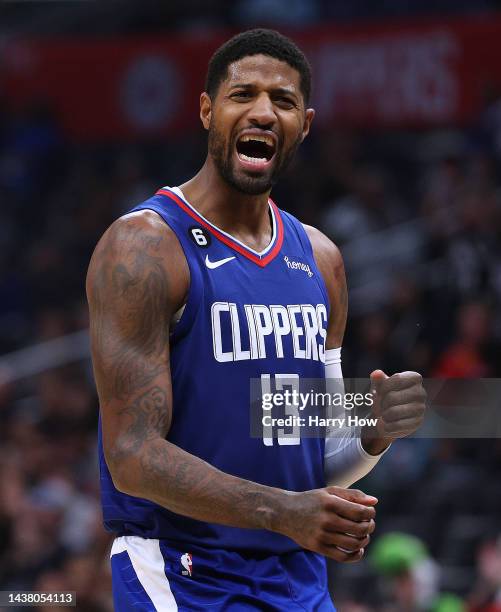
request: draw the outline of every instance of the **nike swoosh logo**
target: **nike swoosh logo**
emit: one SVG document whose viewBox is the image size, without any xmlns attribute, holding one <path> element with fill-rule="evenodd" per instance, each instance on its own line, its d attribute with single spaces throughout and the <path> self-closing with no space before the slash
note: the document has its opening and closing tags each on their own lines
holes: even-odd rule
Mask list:
<svg viewBox="0 0 501 612">
<path fill-rule="evenodd" d="M 235 256 L 230 257 L 220 260 L 211 262 L 207 254 L 205 260 L 206 265 L 209 269 L 213 269 L 217 268 L 234 259 L 235 259 Z"/>
</svg>

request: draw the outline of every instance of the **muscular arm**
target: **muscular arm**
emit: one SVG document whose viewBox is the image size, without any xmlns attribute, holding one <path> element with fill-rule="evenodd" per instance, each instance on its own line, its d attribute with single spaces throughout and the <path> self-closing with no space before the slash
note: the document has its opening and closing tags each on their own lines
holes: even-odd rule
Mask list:
<svg viewBox="0 0 501 612">
<path fill-rule="evenodd" d="M 347 452 L 350 448 L 349 444 L 345 446 L 346 453 L 340 444 L 331 453 L 326 452 L 328 448 L 333 446 L 332 438 L 327 439 L 325 458 L 332 457 L 338 453 L 339 449 L 343 450 L 347 466 L 346 477 L 353 482 L 374 467 L 375 462 L 390 445 L 394 439 L 412 434 L 423 422 L 426 406 L 426 393 L 422 384 L 422 378 L 417 372 L 403 372 L 394 374 L 389 377 L 382 370 L 376 370 L 371 373 L 371 384 L 375 393 L 375 400 L 370 413 L 378 419 L 376 428 L 365 426 L 359 431 L 352 433 L 351 455 Z M 335 245 L 319 231 L 311 227 L 305 226 L 311 242 L 317 264 L 326 284 L 331 308 L 326 345 L 327 349 L 341 347 L 347 316 L 347 297 L 346 282 L 341 254 Z M 354 442 L 358 445 L 359 453 L 354 452 Z M 347 487 L 346 481 L 335 482 Z M 336 456 L 336 461 L 331 461 L 334 467 L 339 457 Z"/>
<path fill-rule="evenodd" d="M 342 256 L 336 245 L 317 229 L 310 226 L 304 226 L 312 244 L 315 260 L 326 285 L 330 304 L 330 314 L 329 318 L 326 345 L 326 349 L 341 348 L 346 326 L 348 302 L 347 284 Z M 375 437 L 373 432 L 364 427 L 360 433 L 362 448 L 370 455 L 378 455 L 390 445 L 388 441 Z M 355 430 L 351 430 L 353 435 Z"/>
<path fill-rule="evenodd" d="M 118 220 L 101 239 L 92 258 L 87 279 L 87 292 L 90 310 L 92 358 L 101 407 L 104 452 L 115 486 L 123 492 L 151 500 L 173 511 L 196 519 L 235 526 L 273 529 L 275 517 L 285 502 L 287 492 L 246 481 L 221 472 L 205 462 L 165 440 L 172 419 L 172 398 L 169 362 L 169 322 L 174 312 L 184 303 L 189 284 L 189 271 L 177 239 L 155 213 L 149 211 L 129 215 Z"/>
</svg>

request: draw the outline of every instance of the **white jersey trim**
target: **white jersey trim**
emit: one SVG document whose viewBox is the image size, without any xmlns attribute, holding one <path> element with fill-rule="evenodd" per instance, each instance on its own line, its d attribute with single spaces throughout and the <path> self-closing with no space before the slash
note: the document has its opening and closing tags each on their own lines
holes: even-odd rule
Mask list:
<svg viewBox="0 0 501 612">
<path fill-rule="evenodd" d="M 178 195 L 189 208 L 204 221 L 217 231 L 255 255 L 261 257 L 265 255 L 272 249 L 276 241 L 277 233 L 277 224 L 274 211 L 269 200 L 268 204 L 272 220 L 272 234 L 271 241 L 265 249 L 259 252 L 254 250 L 244 243 L 240 241 L 230 234 L 224 231 L 212 223 L 206 218 L 188 202 L 180 188 L 176 186 L 174 187 L 165 186 L 161 189 L 169 190 Z"/>
<path fill-rule="evenodd" d="M 160 549 L 159 539 L 147 539 L 137 536 L 120 536 L 115 539 L 112 546 L 110 557 L 125 551 L 127 552 L 138 579 L 158 612 L 177 612 L 178 608 L 165 572 L 165 562 Z"/>
</svg>

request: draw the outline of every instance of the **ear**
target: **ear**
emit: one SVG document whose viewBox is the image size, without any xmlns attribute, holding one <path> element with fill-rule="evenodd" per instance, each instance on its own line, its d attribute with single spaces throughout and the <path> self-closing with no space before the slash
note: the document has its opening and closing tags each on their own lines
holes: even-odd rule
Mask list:
<svg viewBox="0 0 501 612">
<path fill-rule="evenodd" d="M 309 132 L 311 125 L 312 122 L 315 115 L 315 110 L 312 108 L 308 108 L 305 112 L 305 118 L 304 120 L 302 133 L 301 142 L 305 139 Z"/>
<path fill-rule="evenodd" d="M 211 112 L 212 104 L 210 96 L 207 92 L 203 92 L 200 97 L 200 117 L 204 128 L 207 130 L 209 129 L 211 118 Z"/>
</svg>

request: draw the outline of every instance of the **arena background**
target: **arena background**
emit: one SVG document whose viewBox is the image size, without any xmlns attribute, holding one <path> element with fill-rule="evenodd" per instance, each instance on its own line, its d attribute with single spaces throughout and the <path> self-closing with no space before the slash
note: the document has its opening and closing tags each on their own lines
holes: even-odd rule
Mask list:
<svg viewBox="0 0 501 612">
<path fill-rule="evenodd" d="M 296 39 L 311 59 L 315 81 L 313 105 L 318 112 L 313 130 L 289 172 L 272 193 L 278 205 L 326 232 L 343 249 L 350 292 L 349 320 L 343 351 L 344 375 L 365 377 L 376 367 L 391 373 L 413 368 L 426 376 L 472 378 L 501 376 L 501 11 L 494 0 L 392 0 L 386 2 L 326 0 L 185 0 L 181 3 L 119 2 L 0 2 L 0 590 L 75 590 L 80 611 L 111 611 L 108 539 L 101 526 L 96 455 L 97 400 L 89 361 L 84 277 L 91 252 L 108 223 L 163 185 L 181 183 L 194 173 L 204 160 L 205 134 L 199 125 L 197 107 L 208 56 L 229 34 L 258 25 L 274 27 Z M 439 610 L 501 611 L 501 446 L 499 440 L 421 439 L 397 441 L 372 474 L 356 486 L 379 497 L 377 529 L 364 561 L 353 566 L 330 564 L 331 593 L 340 612 Z"/>
</svg>

